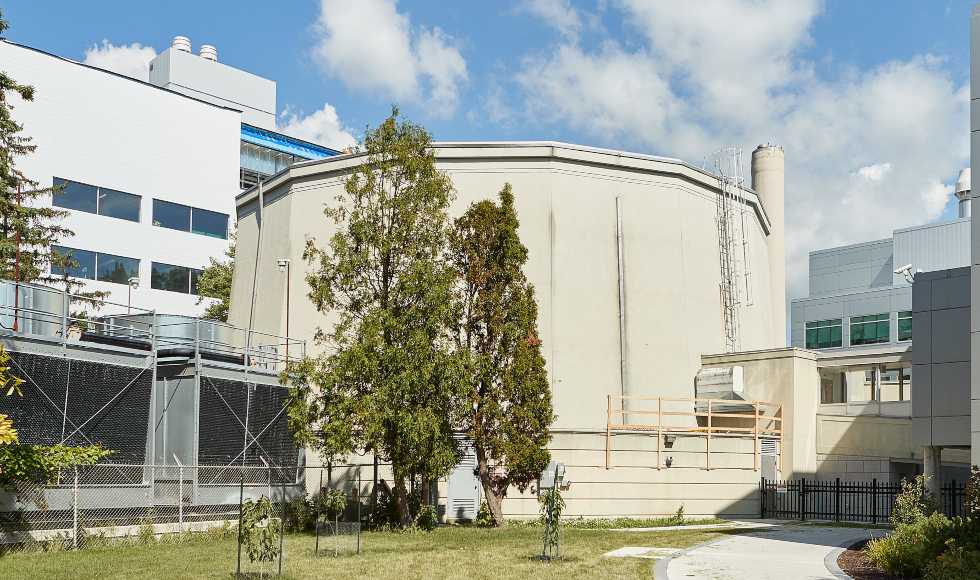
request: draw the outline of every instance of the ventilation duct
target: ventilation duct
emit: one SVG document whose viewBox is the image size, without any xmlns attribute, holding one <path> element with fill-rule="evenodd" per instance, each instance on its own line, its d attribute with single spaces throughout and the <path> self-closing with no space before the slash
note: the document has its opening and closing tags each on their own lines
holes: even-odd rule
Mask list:
<svg viewBox="0 0 980 580">
<path fill-rule="evenodd" d="M 209 45 L 201 45 L 199 53 L 200 57 L 209 60 L 217 62 L 217 56 L 216 47 Z"/>
<path fill-rule="evenodd" d="M 191 53 L 191 43 L 189 38 L 181 36 L 175 36 L 173 43 L 173 48 L 180 51 Z"/>
</svg>

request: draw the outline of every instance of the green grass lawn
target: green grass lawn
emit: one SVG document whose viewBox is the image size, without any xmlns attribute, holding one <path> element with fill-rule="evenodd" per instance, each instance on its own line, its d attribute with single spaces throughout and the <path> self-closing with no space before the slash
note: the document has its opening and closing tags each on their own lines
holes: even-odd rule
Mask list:
<svg viewBox="0 0 980 580">
<path fill-rule="evenodd" d="M 373 580 L 404 580 L 414 578 L 507 579 L 597 579 L 653 578 L 654 559 L 603 557 L 603 553 L 626 546 L 684 548 L 724 536 L 728 532 L 692 530 L 644 532 L 622 532 L 572 528 L 565 531 L 566 561 L 547 563 L 532 560 L 531 556 L 540 552 L 540 529 L 515 527 L 503 530 L 448 526 L 429 533 L 401 533 L 367 532 L 361 535 L 361 555 L 334 557 L 314 557 L 314 536 L 304 534 L 287 535 L 285 541 L 283 577 L 289 579 L 314 579 L 369 578 Z M 233 538 L 213 541 L 197 540 L 136 546 L 86 549 L 74 552 L 23 553 L 0 556 L 0 579 L 37 580 L 72 579 L 172 579 L 229 578 L 236 569 L 237 541 Z"/>
</svg>

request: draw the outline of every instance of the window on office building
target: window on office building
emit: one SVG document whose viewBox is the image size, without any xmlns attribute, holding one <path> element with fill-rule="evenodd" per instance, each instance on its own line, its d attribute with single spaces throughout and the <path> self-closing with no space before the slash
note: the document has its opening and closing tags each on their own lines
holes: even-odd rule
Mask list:
<svg viewBox="0 0 980 580">
<path fill-rule="evenodd" d="M 820 349 L 838 347 L 842 347 L 842 319 L 834 319 L 832 320 L 816 321 L 806 323 L 806 332 L 805 336 L 806 348 L 811 349 Z"/>
<path fill-rule="evenodd" d="M 128 284 L 130 278 L 139 276 L 139 260 L 137 259 L 58 246 L 51 247 L 62 255 L 71 255 L 71 260 L 78 265 L 68 268 L 68 275 L 79 278 L 122 284 Z M 52 266 L 52 274 L 59 275 L 65 274 L 62 269 Z"/>
<path fill-rule="evenodd" d="M 898 341 L 907 341 L 912 339 L 912 315 L 911 311 L 900 311 L 898 314 Z"/>
<path fill-rule="evenodd" d="M 846 394 L 847 376 L 845 367 L 828 367 L 819 369 L 820 379 L 820 384 L 821 404 L 837 404 L 846 402 Z"/>
<path fill-rule="evenodd" d="M 160 200 L 153 200 L 153 225 L 176 230 L 185 231 L 216 238 L 227 239 L 228 215 Z"/>
<path fill-rule="evenodd" d="M 155 289 L 196 295 L 198 293 L 197 286 L 198 278 L 202 270 L 179 266 L 153 262 L 151 272 L 151 287 Z"/>
<path fill-rule="evenodd" d="M 54 178 L 54 186 L 64 186 L 62 194 L 53 196 L 53 206 L 136 222 L 140 222 L 140 212 L 141 196 L 80 183 L 58 178 Z"/>
<path fill-rule="evenodd" d="M 850 345 L 864 345 L 890 342 L 889 314 L 884 314 L 853 317 L 850 318 Z"/>
<path fill-rule="evenodd" d="M 878 399 L 882 402 L 899 402 L 911 400 L 911 370 L 909 361 L 896 363 L 881 364 L 879 370 L 879 395 Z"/>
</svg>

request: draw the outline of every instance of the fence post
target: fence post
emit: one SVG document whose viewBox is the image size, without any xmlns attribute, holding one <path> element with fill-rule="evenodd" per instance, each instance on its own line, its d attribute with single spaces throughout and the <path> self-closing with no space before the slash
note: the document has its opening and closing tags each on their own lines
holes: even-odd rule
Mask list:
<svg viewBox="0 0 980 580">
<path fill-rule="evenodd" d="M 78 467 L 75 465 L 74 470 L 73 497 L 73 541 L 72 543 L 74 551 L 78 549 L 78 541 L 79 527 L 78 512 L 79 488 Z"/>
<path fill-rule="evenodd" d="M 841 485 L 841 480 L 837 476 L 835 484 L 835 521 L 840 522 L 841 513 L 841 491 L 840 489 Z"/>
<path fill-rule="evenodd" d="M 958 516 L 958 492 L 955 478 L 953 479 L 949 487 L 947 495 L 947 502 L 949 506 L 946 515 L 950 518 Z"/>
<path fill-rule="evenodd" d="M 179 474 L 178 497 L 178 522 L 179 526 L 178 539 L 182 541 L 183 523 L 183 483 L 184 479 L 183 472 L 183 468 L 182 464 L 179 464 Z"/>
<path fill-rule="evenodd" d="M 282 564 L 283 550 L 284 532 L 286 512 L 286 481 L 285 472 L 281 467 L 280 471 L 282 480 L 281 500 L 282 504 L 281 513 L 280 538 L 278 572 L 280 578 L 282 574 Z"/>
<path fill-rule="evenodd" d="M 806 520 L 805 500 L 806 486 L 806 478 L 801 478 L 798 495 L 799 507 L 799 514 L 801 522 Z"/>
<path fill-rule="evenodd" d="M 241 472 L 240 479 L 240 505 L 238 537 L 238 544 L 237 567 L 236 578 L 241 578 L 241 546 L 242 540 L 241 536 L 242 530 L 243 501 L 244 479 L 244 471 Z"/>
<path fill-rule="evenodd" d="M 877 492 L 877 479 L 873 477 L 872 486 L 871 502 L 872 504 L 872 524 L 876 524 L 878 519 Z"/>
<path fill-rule="evenodd" d="M 319 543 L 320 527 L 320 508 L 322 500 L 322 495 L 323 471 L 321 466 L 319 477 L 319 486 L 317 490 L 315 529 L 316 536 L 315 545 L 315 555 L 319 556 L 319 551 L 318 547 Z"/>
<path fill-rule="evenodd" d="M 764 476 L 760 481 L 760 487 L 761 507 L 760 518 L 765 520 L 766 514 L 766 482 Z"/>
</svg>

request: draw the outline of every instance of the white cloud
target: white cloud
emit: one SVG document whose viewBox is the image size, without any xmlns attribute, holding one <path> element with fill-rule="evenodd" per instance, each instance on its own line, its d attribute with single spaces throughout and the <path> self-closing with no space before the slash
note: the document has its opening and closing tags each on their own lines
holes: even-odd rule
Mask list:
<svg viewBox="0 0 980 580">
<path fill-rule="evenodd" d="M 449 116 L 458 108 L 460 87 L 468 80 L 466 64 L 454 39 L 437 27 L 431 30 L 421 26 L 413 27 L 408 15 L 397 12 L 396 0 L 321 0 L 321 11 L 315 28 L 320 37 L 313 51 L 314 58 L 325 72 L 340 79 L 352 89 L 372 93 L 382 97 L 422 104 L 438 116 Z"/>
<path fill-rule="evenodd" d="M 298 114 L 292 112 L 291 107 L 287 107 L 281 114 L 277 127 L 280 132 L 293 137 L 322 145 L 340 151 L 357 144 L 358 140 L 353 135 L 350 128 L 346 126 L 340 121 L 336 109 L 326 102 L 323 108 L 308 116 L 304 116 L 301 110 Z"/>
<path fill-rule="evenodd" d="M 597 137 L 614 147 L 640 147 L 695 162 L 723 147 L 740 146 L 748 153 L 759 143 L 780 143 L 786 152 L 787 298 L 807 296 L 808 251 L 891 236 L 891 230 L 935 220 L 942 214 L 958 170 L 969 163 L 968 124 L 969 86 L 955 84 L 939 59 L 931 55 L 885 63 L 870 70 L 845 70 L 832 82 L 816 76 L 813 63 L 800 58 L 801 50 L 813 43 L 808 31 L 823 4 L 816 0 L 691 0 L 681 3 L 646 0 L 616 1 L 644 42 L 633 48 L 609 39 L 592 49 L 583 48 L 570 36 L 544 53 L 527 55 L 513 79 L 523 91 L 523 114 L 529 122 L 558 123 Z"/>
<path fill-rule="evenodd" d="M 874 182 L 880 182 L 884 177 L 886 175 L 891 172 L 893 165 L 887 162 L 882 164 L 877 164 L 863 167 L 858 170 L 859 175 Z"/>
<path fill-rule="evenodd" d="M 137 43 L 129 45 L 115 46 L 103 38 L 102 46 L 94 45 L 85 51 L 83 63 L 137 79 L 146 82 L 149 78 L 149 63 L 157 54 L 154 48 L 148 46 L 144 47 Z"/>
<path fill-rule="evenodd" d="M 529 13 L 541 18 L 560 32 L 571 39 L 578 39 L 578 33 L 583 29 L 584 24 L 582 16 L 577 8 L 573 7 L 568 0 L 524 0 L 516 6 L 516 11 Z"/>
</svg>

